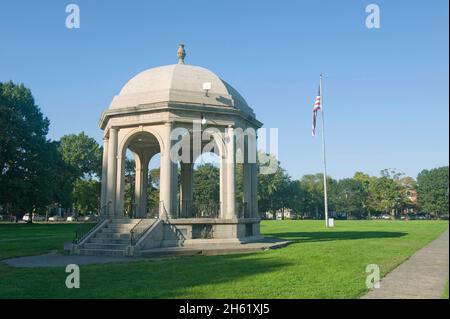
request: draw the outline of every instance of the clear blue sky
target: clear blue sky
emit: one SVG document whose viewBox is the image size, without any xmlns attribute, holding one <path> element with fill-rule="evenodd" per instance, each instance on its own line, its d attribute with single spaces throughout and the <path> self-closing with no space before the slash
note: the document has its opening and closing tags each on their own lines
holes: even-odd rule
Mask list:
<svg viewBox="0 0 450 319">
<path fill-rule="evenodd" d="M 49 137 L 58 140 L 62 135 L 84 131 L 100 141 L 101 137 L 98 121 L 102 111 L 107 108 L 112 98 L 133 75 L 147 68 L 176 62 L 177 43 L 185 42 L 187 52 L 186 63 L 203 66 L 212 70 L 241 92 L 266 127 L 279 127 L 279 156 L 282 164 L 294 178 L 321 170 L 320 136 L 313 139 L 310 134 L 312 106 L 317 90 L 319 72 L 325 73 L 324 96 L 327 130 L 328 174 L 337 178 L 352 176 L 357 169 L 374 175 L 384 168 L 396 168 L 415 178 L 420 170 L 448 164 L 449 147 L 448 0 L 420 1 L 328 0 L 288 1 L 213 1 L 209 0 L 171 1 L 10 1 L 0 0 L 0 81 L 22 82 L 31 89 L 38 104 L 51 121 Z M 65 6 L 70 3 L 78 4 L 81 11 L 81 29 L 70 30 L 65 27 Z M 381 11 L 381 29 L 365 28 L 365 6 L 371 3 L 379 4 Z"/>
</svg>

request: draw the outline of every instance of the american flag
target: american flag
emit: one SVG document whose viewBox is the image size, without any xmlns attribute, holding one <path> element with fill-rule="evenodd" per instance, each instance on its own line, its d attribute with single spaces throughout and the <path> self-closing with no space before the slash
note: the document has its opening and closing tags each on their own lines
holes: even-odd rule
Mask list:
<svg viewBox="0 0 450 319">
<path fill-rule="evenodd" d="M 321 107 L 321 89 L 319 85 L 318 94 L 315 99 L 313 111 L 313 115 L 312 130 L 312 135 L 314 138 L 315 134 L 316 123 L 317 113 Z"/>
</svg>

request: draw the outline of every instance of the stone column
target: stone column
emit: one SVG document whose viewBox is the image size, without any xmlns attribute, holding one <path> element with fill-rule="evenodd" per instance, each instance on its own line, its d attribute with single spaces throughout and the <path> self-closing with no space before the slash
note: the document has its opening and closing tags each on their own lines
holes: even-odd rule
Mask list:
<svg viewBox="0 0 450 319">
<path fill-rule="evenodd" d="M 106 212 L 106 208 L 105 206 L 107 202 L 107 177 L 108 157 L 108 140 L 105 136 L 103 139 L 103 148 L 102 169 L 102 173 L 101 194 L 101 209 L 102 209 L 100 213 L 104 213 Z"/>
<path fill-rule="evenodd" d="M 135 196 L 133 206 L 133 217 L 136 218 L 140 216 L 141 208 L 141 198 L 143 179 L 142 172 L 142 168 L 140 156 L 136 153 L 134 153 L 135 165 Z"/>
<path fill-rule="evenodd" d="M 135 172 L 135 202 L 134 200 L 136 217 L 142 218 L 146 216 L 147 210 L 147 197 L 148 175 L 148 164 L 151 157 L 143 152 L 135 153 L 135 161 L 136 165 Z"/>
<path fill-rule="evenodd" d="M 226 205 L 226 217 L 224 218 L 231 219 L 236 218 L 236 208 L 235 185 L 235 147 L 234 128 L 230 125 L 228 128 L 226 136 L 227 138 L 226 145 L 227 151 L 226 166 L 226 175 L 227 181 L 225 197 Z"/>
<path fill-rule="evenodd" d="M 107 207 L 107 211 L 110 217 L 113 217 L 115 212 L 115 202 L 116 180 L 117 173 L 116 171 L 117 149 L 117 142 L 118 132 L 116 128 L 111 127 L 109 130 L 108 160 L 107 171 L 107 184 L 106 197 L 107 199 L 106 203 Z"/>
<path fill-rule="evenodd" d="M 226 161 L 227 161 L 226 157 L 227 151 L 226 152 L 226 147 L 225 145 L 225 150 L 223 150 L 224 155 L 221 155 L 220 164 L 219 175 L 220 173 L 220 199 L 219 197 L 220 203 L 220 218 L 225 219 L 227 215 L 226 190 L 227 192 L 227 178 L 226 171 L 227 173 L 226 164 L 227 166 Z"/>
<path fill-rule="evenodd" d="M 125 167 L 124 169 L 125 161 L 125 157 L 121 155 L 123 154 L 118 154 L 117 157 L 117 176 L 116 185 L 117 183 L 116 192 L 116 197 L 115 214 L 116 218 L 122 218 L 124 214 L 124 200 L 125 178 Z"/>
<path fill-rule="evenodd" d="M 189 217 L 192 212 L 193 194 L 192 188 L 193 186 L 193 163 L 181 163 L 181 217 Z"/>
<path fill-rule="evenodd" d="M 147 196 L 148 176 L 149 171 L 148 168 L 148 162 L 143 166 L 141 170 L 142 182 L 140 199 L 139 206 L 140 206 L 139 215 L 142 218 L 146 217 L 147 211 Z"/>
<path fill-rule="evenodd" d="M 241 217 L 250 217 L 252 213 L 252 209 L 253 204 L 252 199 L 253 193 L 252 186 L 252 164 L 248 162 L 248 158 L 247 155 L 244 159 L 243 170 L 243 196 L 244 206 L 243 211 L 244 209 L 245 215 Z"/>
<path fill-rule="evenodd" d="M 177 167 L 176 163 L 173 163 L 170 155 L 172 144 L 172 142 L 170 138 L 170 134 L 173 126 L 172 122 L 165 123 L 163 138 L 164 140 L 164 145 L 163 150 L 161 153 L 161 164 L 160 187 L 160 218 L 171 217 L 176 216 L 177 210 Z"/>
<path fill-rule="evenodd" d="M 252 217 L 259 217 L 258 206 L 258 168 L 257 163 L 252 163 L 251 166 L 251 180 L 252 188 L 251 186 L 252 192 L 251 198 L 252 202 L 251 207 L 251 211 Z"/>
</svg>

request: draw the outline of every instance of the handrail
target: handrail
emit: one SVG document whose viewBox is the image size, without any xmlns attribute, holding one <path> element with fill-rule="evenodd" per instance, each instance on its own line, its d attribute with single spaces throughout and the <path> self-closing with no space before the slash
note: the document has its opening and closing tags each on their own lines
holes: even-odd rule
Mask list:
<svg viewBox="0 0 450 319">
<path fill-rule="evenodd" d="M 153 219 L 141 219 L 137 224 L 133 226 L 133 227 L 130 231 L 130 244 L 131 246 L 135 246 L 138 241 L 143 234 L 154 224 L 155 220 Z"/>
<path fill-rule="evenodd" d="M 162 218 L 164 220 L 168 220 L 168 213 L 165 207 L 164 202 L 165 201 L 160 201 L 160 209 L 164 210 L 163 211 Z"/>
<path fill-rule="evenodd" d="M 99 215 L 99 219 L 96 223 L 92 223 L 86 222 L 79 226 L 75 231 L 73 242 L 74 244 L 78 244 L 81 242 L 88 236 L 100 225 L 107 219 L 109 218 L 109 207 L 111 203 L 111 201 L 109 201 L 109 202 L 101 206 Z M 90 224 L 92 225 L 88 229 L 84 229 L 86 224 Z"/>
<path fill-rule="evenodd" d="M 175 232 L 175 236 L 182 242 L 183 242 L 187 239 L 186 238 L 180 229 L 179 229 L 168 220 L 165 223 Z"/>
<path fill-rule="evenodd" d="M 181 200 L 181 204 L 178 208 L 178 213 L 177 217 L 180 218 L 218 218 L 220 215 L 220 211 L 222 206 L 221 202 L 217 203 L 213 202 L 214 203 L 209 203 L 197 205 L 191 200 Z"/>
<path fill-rule="evenodd" d="M 163 222 L 171 228 L 171 229 L 175 231 L 175 234 L 177 238 L 183 242 L 186 240 L 186 239 L 182 232 L 177 227 L 172 224 L 168 218 L 167 210 L 165 208 L 163 201 L 161 201 L 163 211 L 165 218 L 166 219 L 162 219 L 162 223 Z"/>
<path fill-rule="evenodd" d="M 107 202 L 107 203 L 101 206 L 99 213 L 100 216 L 104 218 L 109 218 L 110 216 L 110 206 L 112 202 L 110 201 Z"/>
<path fill-rule="evenodd" d="M 218 218 L 220 214 L 221 202 L 217 203 L 210 203 L 199 205 L 192 205 L 192 213 L 193 217 L 198 218 Z"/>
<path fill-rule="evenodd" d="M 145 235 L 149 233 L 153 229 L 157 227 L 159 223 L 165 223 L 162 220 L 158 219 L 156 219 L 146 231 L 140 237 L 137 241 L 136 241 L 134 246 L 140 246 L 142 242 L 146 240 L 146 236 Z"/>
<path fill-rule="evenodd" d="M 97 223 L 92 223 L 86 222 L 80 225 L 92 224 L 91 225 L 87 230 L 83 229 L 82 230 L 83 226 L 78 227 L 75 231 L 73 242 L 74 244 L 78 244 L 81 242 L 95 230 L 107 219 L 106 216 L 101 216 Z"/>
</svg>

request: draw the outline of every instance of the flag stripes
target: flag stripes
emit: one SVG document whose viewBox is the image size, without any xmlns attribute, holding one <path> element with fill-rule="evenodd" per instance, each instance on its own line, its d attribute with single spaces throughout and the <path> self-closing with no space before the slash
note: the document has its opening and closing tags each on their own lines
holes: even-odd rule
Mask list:
<svg viewBox="0 0 450 319">
<path fill-rule="evenodd" d="M 316 124 L 317 112 L 320 110 L 321 106 L 321 89 L 319 85 L 318 95 L 316 97 L 314 104 L 313 111 L 312 130 L 312 135 L 314 138 L 315 134 Z"/>
</svg>

